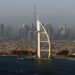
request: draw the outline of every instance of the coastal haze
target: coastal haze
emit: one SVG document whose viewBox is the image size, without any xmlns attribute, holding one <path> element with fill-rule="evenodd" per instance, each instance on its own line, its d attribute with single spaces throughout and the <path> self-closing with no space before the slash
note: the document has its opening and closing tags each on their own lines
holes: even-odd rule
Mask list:
<svg viewBox="0 0 75 75">
<path fill-rule="evenodd" d="M 73 26 L 75 25 L 75 9 L 74 11 L 75 7 L 74 9 L 75 5 L 75 1 L 73 0 L 43 0 L 45 1 L 41 0 L 34 0 L 36 1 L 32 0 L 0 0 L 0 23 L 11 24 L 22 25 L 20 24 L 26 23 L 30 23 L 34 21 L 33 12 L 34 14 L 33 7 L 33 3 L 35 2 L 37 7 L 37 11 L 39 15 L 41 21 L 47 24 L 53 24 L 54 26 L 66 24 Z"/>
<path fill-rule="evenodd" d="M 0 0 L 0 75 L 75 75 L 75 9 L 75 1 L 73 0 Z M 36 17 L 36 16 L 38 16 L 37 20 Z"/>
<path fill-rule="evenodd" d="M 64 50 L 66 50 L 71 54 L 72 52 L 75 48 L 75 34 L 74 23 L 75 22 L 74 19 L 75 17 L 74 12 L 75 14 L 74 5 L 75 7 L 74 2 L 73 0 L 62 0 L 64 1 L 56 0 L 45 0 L 47 1 L 39 0 L 12 0 L 0 0 L 0 49 L 1 55 L 8 54 L 8 56 L 10 51 L 10 55 L 21 55 L 19 54 L 20 52 L 22 56 L 23 55 L 25 55 L 22 53 L 27 52 L 24 54 L 29 55 L 36 55 L 36 51 L 37 47 L 36 42 L 38 40 L 39 49 L 41 49 L 40 45 L 41 46 L 45 44 L 46 44 L 45 42 L 47 42 L 47 44 L 48 49 L 50 49 L 50 43 L 51 45 L 51 50 L 49 51 L 53 52 L 52 56 L 57 55 L 61 53 L 57 53 Z M 34 24 L 35 15 L 33 14 L 37 14 L 39 20 L 35 20 L 39 23 L 35 24 L 37 25 L 37 29 L 36 26 Z M 44 44 L 39 43 L 40 40 L 41 43 L 41 40 Z M 44 32 L 44 34 L 40 33 L 42 32 Z M 39 51 L 38 55 L 39 53 L 40 55 L 40 50 Z M 41 34 L 40 35 L 40 36 L 37 35 Z M 37 38 L 40 37 L 39 39 Z M 57 25 L 57 29 L 56 27 Z M 38 29 L 39 27 L 40 29 Z M 40 32 L 38 31 L 40 30 Z"/>
</svg>

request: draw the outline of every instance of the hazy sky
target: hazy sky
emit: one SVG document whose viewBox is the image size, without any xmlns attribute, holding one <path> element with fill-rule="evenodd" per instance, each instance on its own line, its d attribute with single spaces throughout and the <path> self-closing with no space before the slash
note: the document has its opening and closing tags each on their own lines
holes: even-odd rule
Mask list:
<svg viewBox="0 0 75 75">
<path fill-rule="evenodd" d="M 56 25 L 60 25 L 64 24 L 75 25 L 75 0 L 35 0 L 36 3 L 39 16 L 40 20 L 45 23 L 48 23 Z M 16 24 L 29 23 L 33 22 L 33 2 L 34 0 L 0 0 L 0 23 L 4 22 L 5 23 Z"/>
</svg>

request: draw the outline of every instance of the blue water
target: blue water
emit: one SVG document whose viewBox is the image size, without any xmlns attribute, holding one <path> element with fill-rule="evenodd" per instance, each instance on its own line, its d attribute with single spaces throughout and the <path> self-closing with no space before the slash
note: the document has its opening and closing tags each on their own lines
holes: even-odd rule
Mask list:
<svg viewBox="0 0 75 75">
<path fill-rule="evenodd" d="M 0 75 L 75 75 L 75 60 L 66 60 L 62 59 L 48 60 L 43 60 L 45 61 L 41 60 L 16 60 L 16 58 L 14 57 L 0 57 Z"/>
</svg>

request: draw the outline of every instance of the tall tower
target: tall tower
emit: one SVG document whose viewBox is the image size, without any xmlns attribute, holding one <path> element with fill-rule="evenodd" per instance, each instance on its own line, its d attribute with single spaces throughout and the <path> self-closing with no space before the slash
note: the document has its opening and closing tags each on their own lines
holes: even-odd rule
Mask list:
<svg viewBox="0 0 75 75">
<path fill-rule="evenodd" d="M 50 56 L 51 48 L 49 36 L 45 28 L 39 20 L 37 20 L 37 57 L 40 58 L 49 58 Z"/>
<path fill-rule="evenodd" d="M 49 58 L 50 56 L 51 47 L 50 46 L 50 41 L 49 36 L 45 28 L 42 23 L 38 20 L 36 10 L 36 6 L 34 2 L 34 24 L 36 25 L 37 33 L 37 38 L 36 36 L 37 40 L 37 58 Z"/>
</svg>

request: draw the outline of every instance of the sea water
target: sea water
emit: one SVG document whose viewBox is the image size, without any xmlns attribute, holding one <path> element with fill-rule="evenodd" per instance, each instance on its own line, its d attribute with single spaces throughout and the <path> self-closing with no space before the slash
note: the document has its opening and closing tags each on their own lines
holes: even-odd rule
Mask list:
<svg viewBox="0 0 75 75">
<path fill-rule="evenodd" d="M 75 75 L 75 60 L 71 60 L 61 59 L 45 60 L 16 60 L 16 57 L 10 57 L 4 56 L 0 56 L 0 75 Z"/>
</svg>

